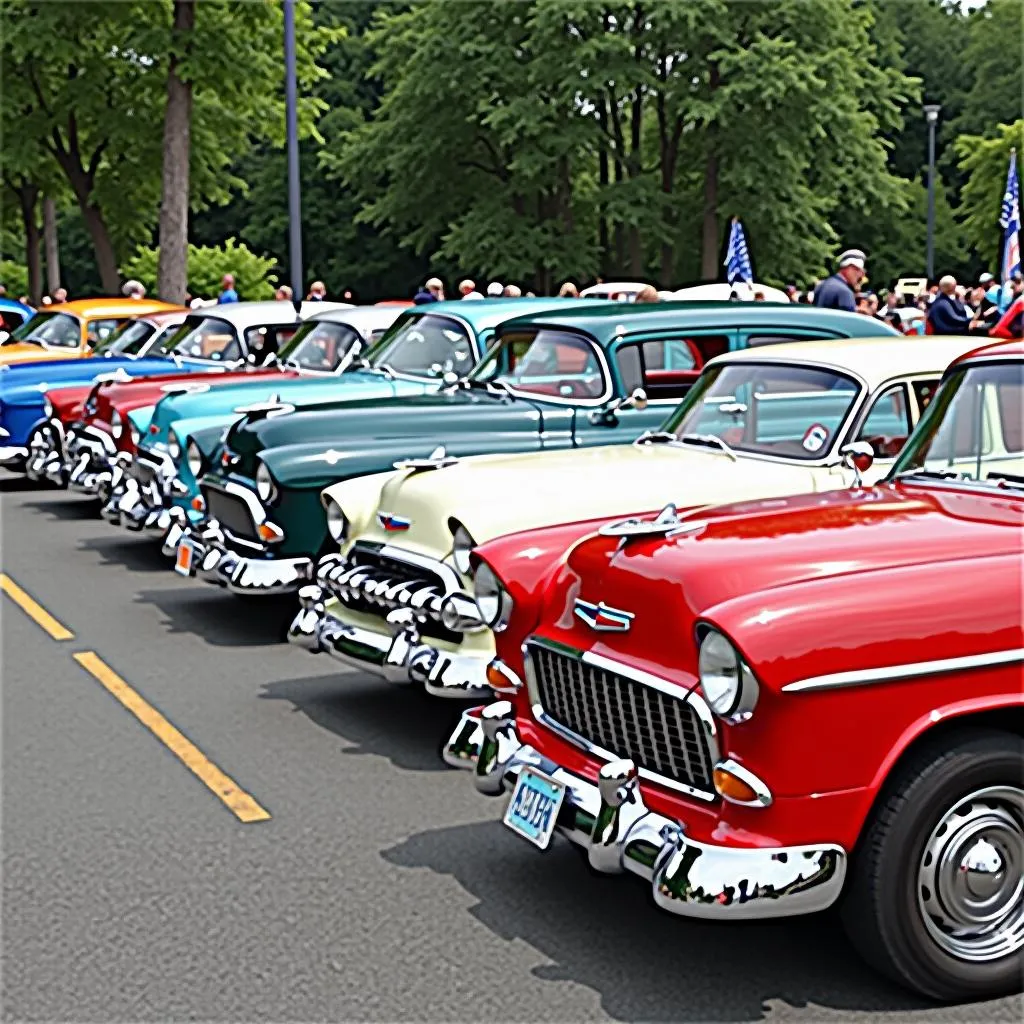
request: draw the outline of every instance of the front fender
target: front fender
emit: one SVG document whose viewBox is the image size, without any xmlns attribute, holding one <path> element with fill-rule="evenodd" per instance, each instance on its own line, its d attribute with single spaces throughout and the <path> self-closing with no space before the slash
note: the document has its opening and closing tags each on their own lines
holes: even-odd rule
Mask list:
<svg viewBox="0 0 1024 1024">
<path fill-rule="evenodd" d="M 403 471 L 391 471 L 354 477 L 332 485 L 324 490 L 321 495 L 321 504 L 329 500 L 333 501 L 342 509 L 349 524 L 347 537 L 351 539 L 364 533 L 371 527 L 380 504 L 381 494 L 387 482 Z"/>
</svg>

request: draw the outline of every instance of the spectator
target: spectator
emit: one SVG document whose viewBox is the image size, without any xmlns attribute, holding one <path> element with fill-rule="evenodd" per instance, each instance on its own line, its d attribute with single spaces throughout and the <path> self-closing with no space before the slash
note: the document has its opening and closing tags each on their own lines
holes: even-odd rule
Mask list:
<svg viewBox="0 0 1024 1024">
<path fill-rule="evenodd" d="M 311 285 L 307 297 L 307 301 L 316 302 L 321 302 L 325 300 L 326 296 L 326 287 L 323 281 L 316 280 Z"/>
<path fill-rule="evenodd" d="M 957 295 L 957 283 L 953 275 L 944 275 L 939 282 L 939 293 L 930 306 L 927 313 L 929 333 L 936 335 L 954 335 L 967 334 L 970 326 L 970 317 L 963 303 Z"/>
<path fill-rule="evenodd" d="M 642 287 L 637 293 L 634 300 L 635 303 L 657 303 L 660 299 L 657 289 L 653 286 L 648 284 Z"/>
<path fill-rule="evenodd" d="M 291 287 L 287 285 L 281 285 L 276 290 L 275 295 L 275 299 L 279 301 L 293 301 L 293 291 Z"/>
<path fill-rule="evenodd" d="M 143 299 L 146 294 L 146 290 L 142 283 L 136 280 L 132 279 L 125 282 L 122 288 L 122 293 L 125 297 L 133 299 Z"/>
<path fill-rule="evenodd" d="M 856 311 L 855 290 L 865 277 L 866 257 L 863 251 L 852 249 L 843 252 L 839 258 L 837 272 L 824 280 L 814 290 L 814 305 L 818 307 L 844 310 L 852 312 Z"/>
<path fill-rule="evenodd" d="M 354 303 L 355 301 L 353 292 L 349 289 L 345 289 L 342 296 L 342 301 L 349 303 Z"/>
<path fill-rule="evenodd" d="M 413 300 L 415 304 L 425 304 L 444 300 L 444 295 L 443 284 L 441 280 L 435 277 L 427 280 L 423 288 L 416 293 Z"/>
<path fill-rule="evenodd" d="M 788 284 L 785 288 L 785 293 L 791 302 L 795 303 L 799 301 L 799 292 L 795 284 Z"/>
<path fill-rule="evenodd" d="M 232 273 L 227 273 L 222 277 L 221 290 L 218 296 L 217 303 L 222 304 L 236 303 L 240 300 L 235 287 L 235 279 Z"/>
<path fill-rule="evenodd" d="M 978 283 L 979 287 L 985 290 L 986 297 L 993 306 L 998 304 L 1000 289 L 998 284 L 991 273 L 985 272 L 979 276 Z"/>
<path fill-rule="evenodd" d="M 41 306 L 48 306 L 52 304 L 52 298 L 48 295 L 43 295 L 41 299 Z"/>
<path fill-rule="evenodd" d="M 579 298 L 579 292 L 577 287 L 572 281 L 565 281 L 558 290 L 558 296 L 564 298 Z"/>
<path fill-rule="evenodd" d="M 870 311 L 870 297 L 868 293 L 858 293 L 856 296 L 856 312 L 868 316 L 872 315 Z"/>
<path fill-rule="evenodd" d="M 1018 272 L 1009 280 L 1003 283 L 998 302 L 998 310 L 1001 315 L 1007 311 L 1017 295 L 1019 295 L 1019 289 L 1022 279 L 1021 274 Z"/>
<path fill-rule="evenodd" d="M 520 287 L 514 284 L 507 284 L 504 289 L 503 296 L 510 298 L 517 298 L 522 297 L 522 291 Z"/>
<path fill-rule="evenodd" d="M 753 297 L 753 301 L 758 302 L 765 302 L 766 298 L 765 293 L 759 290 L 754 293 Z"/>
<path fill-rule="evenodd" d="M 465 279 L 459 283 L 459 287 L 460 297 L 464 300 L 478 300 L 483 299 L 483 296 L 476 288 L 475 282 L 471 279 Z"/>
<path fill-rule="evenodd" d="M 53 299 L 55 303 L 64 303 L 68 301 L 68 293 L 66 288 L 60 287 L 55 289 L 53 295 Z"/>
<path fill-rule="evenodd" d="M 899 307 L 898 297 L 894 289 L 890 289 L 886 294 L 884 303 L 880 310 L 876 311 L 875 315 L 879 318 L 891 323 L 894 315 L 898 317 L 897 311 Z"/>
<path fill-rule="evenodd" d="M 0 297 L 5 297 L 6 295 L 6 286 L 1 283 L 0 284 Z"/>
</svg>

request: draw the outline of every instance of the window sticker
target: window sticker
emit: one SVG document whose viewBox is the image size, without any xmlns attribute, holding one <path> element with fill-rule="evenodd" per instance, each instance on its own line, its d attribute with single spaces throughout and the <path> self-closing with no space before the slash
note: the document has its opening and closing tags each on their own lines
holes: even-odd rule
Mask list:
<svg viewBox="0 0 1024 1024">
<path fill-rule="evenodd" d="M 816 453 L 822 450 L 825 446 L 829 438 L 829 431 L 825 426 L 819 423 L 814 423 L 805 433 L 802 440 L 802 447 L 807 451 L 811 453 Z"/>
</svg>

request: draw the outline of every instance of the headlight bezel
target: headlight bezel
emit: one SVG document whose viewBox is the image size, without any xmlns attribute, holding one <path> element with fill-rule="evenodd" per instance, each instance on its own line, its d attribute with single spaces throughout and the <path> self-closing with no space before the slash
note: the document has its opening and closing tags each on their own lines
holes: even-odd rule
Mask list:
<svg viewBox="0 0 1024 1024">
<path fill-rule="evenodd" d="M 170 428 L 168 435 L 167 447 L 169 456 L 176 464 L 180 462 L 182 454 L 182 448 L 180 440 L 174 430 Z"/>
<path fill-rule="evenodd" d="M 493 569 L 484 561 L 480 560 L 475 567 L 474 576 L 474 598 L 481 616 L 493 632 L 500 633 L 508 627 L 514 606 L 512 598 Z"/>
<path fill-rule="evenodd" d="M 464 577 L 472 578 L 474 574 L 474 567 L 470 556 L 473 550 L 477 545 L 466 527 L 454 518 L 449 520 L 449 528 L 452 534 L 452 551 L 450 556 L 455 567 Z"/>
<path fill-rule="evenodd" d="M 138 448 L 142 437 L 141 433 L 134 423 L 129 420 L 129 437 L 132 444 L 137 450 Z"/>
<path fill-rule="evenodd" d="M 185 449 L 185 463 L 194 479 L 198 480 L 202 473 L 206 460 L 194 439 L 190 438 Z M 196 459 L 197 465 L 193 464 Z"/>
<path fill-rule="evenodd" d="M 119 439 L 122 435 L 124 427 L 123 420 L 118 410 L 114 409 L 112 412 L 110 421 L 112 434 L 115 439 Z"/>
<path fill-rule="evenodd" d="M 713 626 L 706 624 L 698 629 L 698 675 L 700 692 L 711 710 L 717 717 L 731 724 L 740 724 L 751 717 L 758 701 L 759 687 L 756 677 L 737 647 L 725 633 Z"/>
<path fill-rule="evenodd" d="M 341 507 L 336 501 L 328 497 L 323 501 L 327 525 L 328 534 L 334 542 L 340 545 L 346 540 L 349 528 L 349 521 Z"/>
<path fill-rule="evenodd" d="M 279 494 L 276 482 L 270 470 L 262 460 L 258 460 L 255 476 L 256 494 L 264 505 L 270 505 L 275 502 Z"/>
</svg>

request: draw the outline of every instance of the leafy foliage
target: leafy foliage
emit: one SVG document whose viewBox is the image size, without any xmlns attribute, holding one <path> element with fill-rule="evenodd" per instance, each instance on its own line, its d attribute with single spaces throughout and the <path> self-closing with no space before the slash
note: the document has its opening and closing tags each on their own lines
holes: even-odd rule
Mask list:
<svg viewBox="0 0 1024 1024">
<path fill-rule="evenodd" d="M 28 293 L 28 272 L 25 266 L 13 260 L 3 259 L 0 263 L 0 282 L 6 287 L 6 297 L 16 299 Z"/>
<path fill-rule="evenodd" d="M 233 238 L 228 238 L 222 245 L 203 247 L 190 245 L 188 249 L 188 271 L 189 293 L 195 297 L 212 298 L 219 294 L 222 276 L 228 272 L 234 275 L 239 296 L 243 300 L 273 299 L 277 281 L 274 275 L 274 260 L 258 256 Z M 159 252 L 157 248 L 143 247 L 121 269 L 125 277 L 139 279 L 150 291 L 156 287 Z"/>
</svg>

